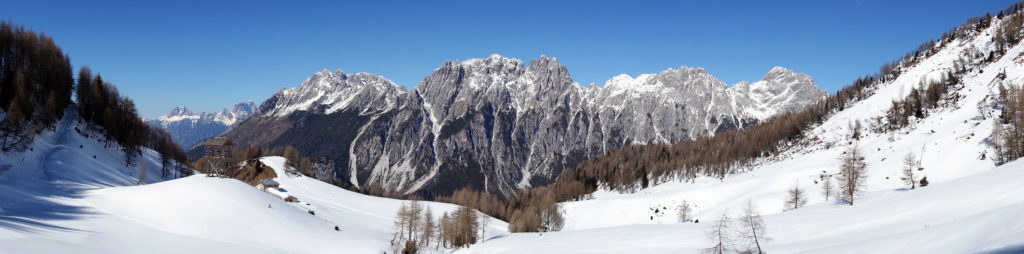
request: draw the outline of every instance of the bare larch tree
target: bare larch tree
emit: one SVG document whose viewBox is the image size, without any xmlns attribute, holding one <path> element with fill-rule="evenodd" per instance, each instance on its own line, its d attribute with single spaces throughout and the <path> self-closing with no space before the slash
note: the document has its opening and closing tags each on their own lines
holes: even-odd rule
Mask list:
<svg viewBox="0 0 1024 254">
<path fill-rule="evenodd" d="M 822 193 L 824 196 L 826 201 L 828 201 L 830 197 L 832 197 L 836 195 L 836 193 L 834 185 L 831 179 L 831 177 L 826 175 L 822 179 Z"/>
<path fill-rule="evenodd" d="M 866 184 L 867 177 L 866 164 L 857 144 L 852 145 L 841 158 L 840 174 L 837 177 L 840 192 L 839 194 L 851 205 L 853 205 L 855 197 L 862 193 Z"/>
<path fill-rule="evenodd" d="M 682 224 L 683 223 L 688 222 L 690 219 L 691 208 L 688 202 L 684 200 L 681 204 L 678 205 L 677 210 L 678 214 L 678 218 Z"/>
<path fill-rule="evenodd" d="M 800 188 L 798 182 L 788 191 L 787 198 L 785 204 L 785 209 L 790 210 L 797 209 L 803 206 L 807 201 L 806 195 L 804 189 Z"/>
<path fill-rule="evenodd" d="M 909 189 L 916 189 L 916 181 L 914 175 L 914 170 L 918 168 L 918 161 L 911 153 L 907 153 L 903 160 L 903 175 L 901 179 L 907 185 Z"/>
<path fill-rule="evenodd" d="M 740 234 L 748 244 L 746 253 L 753 253 L 762 254 L 764 253 L 762 249 L 764 245 L 768 240 L 765 223 L 761 215 L 751 200 L 749 200 L 744 207 L 743 214 L 739 219 L 741 226 L 738 230 Z"/>
<path fill-rule="evenodd" d="M 724 254 L 734 251 L 731 249 L 732 241 L 730 234 L 729 236 L 730 226 L 730 220 L 727 211 L 723 211 L 721 218 L 712 226 L 711 231 L 706 232 L 706 235 L 709 240 L 714 243 L 714 246 L 704 249 L 704 253 L 713 254 Z"/>
</svg>

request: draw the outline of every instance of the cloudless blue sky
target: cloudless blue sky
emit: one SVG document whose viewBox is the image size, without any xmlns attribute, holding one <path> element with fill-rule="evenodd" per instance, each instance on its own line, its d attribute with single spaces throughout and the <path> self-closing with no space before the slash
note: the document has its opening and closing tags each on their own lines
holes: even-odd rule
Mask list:
<svg viewBox="0 0 1024 254">
<path fill-rule="evenodd" d="M 559 58 L 577 83 L 602 83 L 620 73 L 634 75 L 683 66 L 703 67 L 729 84 L 760 79 L 772 66 L 782 66 L 811 75 L 818 85 L 833 92 L 856 77 L 875 72 L 879 66 L 975 16 L 995 12 L 1011 4 L 1013 0 L 907 1 L 864 0 L 860 1 L 372 1 L 362 2 L 324 1 L 79 1 L 3 0 L 0 17 L 50 35 L 69 55 L 75 68 L 86 64 L 119 87 L 122 93 L 134 99 L 144 117 L 161 116 L 177 105 L 186 105 L 194 110 L 213 111 L 247 99 L 260 103 L 282 87 L 293 87 L 315 72 L 324 69 L 376 73 L 410 88 L 445 61 L 482 58 L 495 53 L 528 61 L 542 54 Z"/>
</svg>

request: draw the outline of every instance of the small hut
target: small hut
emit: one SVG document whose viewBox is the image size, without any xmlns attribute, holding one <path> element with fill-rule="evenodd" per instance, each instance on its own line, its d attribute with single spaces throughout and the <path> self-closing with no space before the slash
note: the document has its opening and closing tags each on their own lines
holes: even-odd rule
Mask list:
<svg viewBox="0 0 1024 254">
<path fill-rule="evenodd" d="M 268 179 L 263 179 L 257 186 L 258 189 L 265 190 L 268 188 L 279 188 L 279 183 L 273 179 L 267 178 Z"/>
<path fill-rule="evenodd" d="M 225 137 L 215 137 L 202 142 L 205 149 L 204 155 L 211 158 L 227 158 L 230 153 L 230 149 L 233 144 L 231 140 Z"/>
</svg>

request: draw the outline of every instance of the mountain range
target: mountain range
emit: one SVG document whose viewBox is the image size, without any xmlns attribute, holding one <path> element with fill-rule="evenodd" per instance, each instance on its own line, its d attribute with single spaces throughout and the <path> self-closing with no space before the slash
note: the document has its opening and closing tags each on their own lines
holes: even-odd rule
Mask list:
<svg viewBox="0 0 1024 254">
<path fill-rule="evenodd" d="M 223 134 L 241 144 L 271 147 L 292 145 L 309 157 L 324 157 L 335 161 L 337 176 L 356 187 L 378 184 L 388 190 L 427 195 L 450 193 L 466 186 L 496 193 L 509 194 L 517 189 L 548 184 L 564 169 L 590 158 L 627 145 L 672 143 L 735 128 L 743 128 L 781 113 L 800 109 L 817 101 L 826 95 L 809 76 L 780 67 L 773 68 L 759 81 L 730 86 L 701 68 L 682 67 L 634 77 L 622 75 L 611 78 L 602 86 L 583 86 L 573 81 L 566 67 L 553 57 L 542 56 L 526 65 L 523 61 L 494 54 L 487 58 L 445 62 L 410 91 L 379 75 L 325 70 L 316 73 L 294 88 L 283 89 L 261 104 L 252 116 Z"/>
<path fill-rule="evenodd" d="M 198 142 L 217 135 L 226 131 L 233 125 L 246 119 L 251 116 L 255 109 L 255 103 L 250 101 L 235 104 L 229 108 L 225 108 L 217 112 L 194 112 L 183 106 L 176 107 L 170 111 L 167 115 L 161 116 L 155 119 L 145 119 L 151 125 L 159 126 L 168 131 L 172 139 L 180 145 L 184 147 L 190 147 Z"/>
</svg>

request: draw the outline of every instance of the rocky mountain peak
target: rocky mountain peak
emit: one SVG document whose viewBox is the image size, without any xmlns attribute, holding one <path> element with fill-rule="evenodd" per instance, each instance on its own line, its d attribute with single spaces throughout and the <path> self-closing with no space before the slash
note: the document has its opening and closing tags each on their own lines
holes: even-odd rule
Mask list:
<svg viewBox="0 0 1024 254">
<path fill-rule="evenodd" d="M 815 91 L 823 91 L 813 84 L 812 78 L 808 75 L 803 73 L 799 73 L 782 67 L 776 66 L 771 69 L 761 80 L 753 84 L 755 89 L 769 89 L 776 90 L 773 92 L 781 92 L 781 90 L 790 89 L 797 89 Z"/>
<path fill-rule="evenodd" d="M 763 80 L 767 80 L 774 79 L 787 76 L 795 75 L 799 74 L 797 73 L 784 67 L 778 66 L 774 66 L 773 68 L 769 70 L 769 72 L 761 79 Z"/>
<path fill-rule="evenodd" d="M 529 86 L 527 89 L 542 91 L 556 90 L 561 91 L 573 85 L 573 81 L 569 74 L 568 69 L 557 60 L 557 58 L 541 55 L 538 59 L 532 60 L 527 70 L 529 76 L 527 82 Z"/>
<path fill-rule="evenodd" d="M 610 79 L 605 84 L 606 88 L 612 90 L 626 90 L 634 92 L 662 92 L 668 89 L 672 89 L 680 91 L 702 91 L 723 89 L 727 87 L 724 82 L 709 73 L 703 68 L 696 68 L 683 66 L 676 69 L 670 68 L 656 74 L 641 74 L 634 78 L 626 74 L 621 74 Z"/>
<path fill-rule="evenodd" d="M 347 74 L 339 70 L 332 72 L 325 69 L 314 74 L 302 82 L 298 87 L 281 90 L 261 105 L 259 111 L 260 115 L 270 115 L 283 116 L 296 111 L 310 111 L 326 113 L 332 113 L 347 106 L 357 98 L 374 99 L 379 97 L 384 98 L 380 102 L 384 104 L 393 104 L 397 95 L 405 92 L 404 88 L 381 76 L 369 73 L 362 73 Z M 364 104 L 360 106 L 372 107 L 387 106 L 379 104 Z"/>
<path fill-rule="evenodd" d="M 761 80 L 751 83 L 742 82 L 734 86 L 729 90 L 734 90 L 741 102 L 750 106 L 744 111 L 748 114 L 763 119 L 777 114 L 781 112 L 788 112 L 798 110 L 818 100 L 827 95 L 827 91 L 818 88 L 814 83 L 811 77 L 803 73 L 796 72 L 783 67 L 775 66 Z"/>
<path fill-rule="evenodd" d="M 174 116 L 182 116 L 195 114 L 185 106 L 179 106 L 174 108 L 169 112 L 167 116 L 169 117 Z"/>
<path fill-rule="evenodd" d="M 567 68 L 559 62 L 557 58 L 553 57 L 549 57 L 544 55 L 542 55 L 535 59 L 530 61 L 529 70 L 563 70 Z"/>
<path fill-rule="evenodd" d="M 231 109 L 231 112 L 252 114 L 255 110 L 256 106 L 254 102 L 250 100 L 251 101 L 247 101 L 234 104 Z"/>
</svg>

